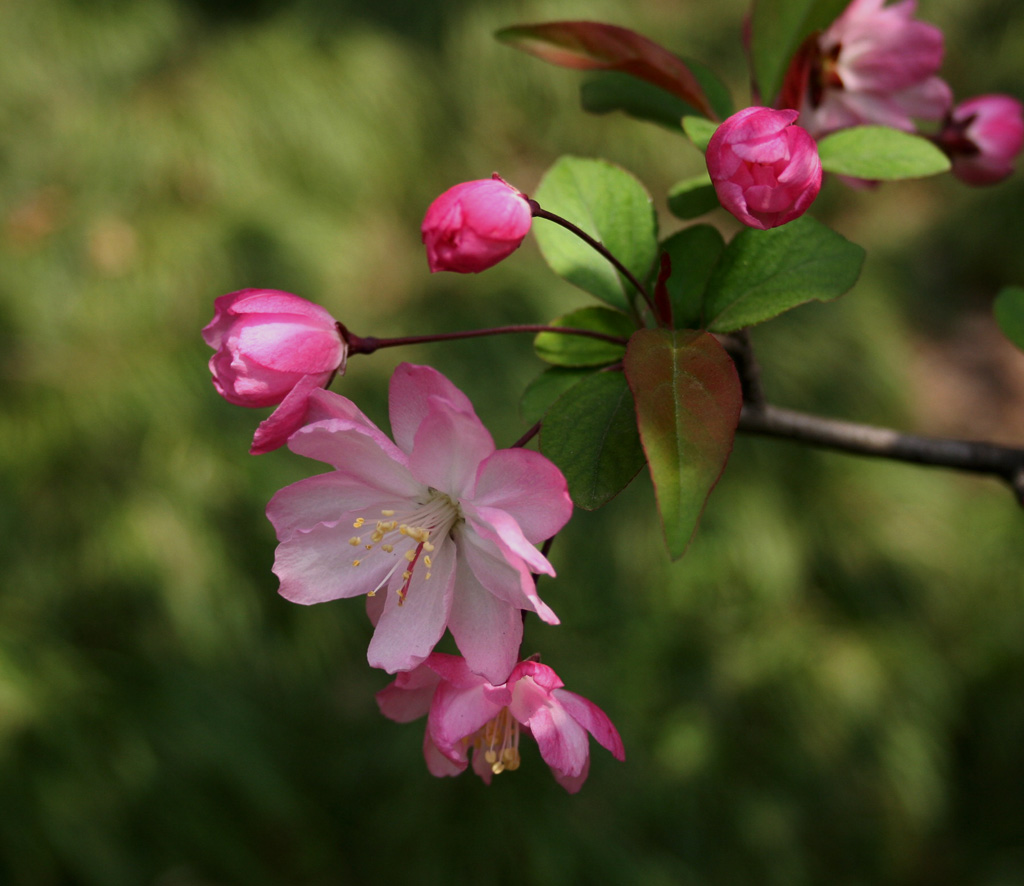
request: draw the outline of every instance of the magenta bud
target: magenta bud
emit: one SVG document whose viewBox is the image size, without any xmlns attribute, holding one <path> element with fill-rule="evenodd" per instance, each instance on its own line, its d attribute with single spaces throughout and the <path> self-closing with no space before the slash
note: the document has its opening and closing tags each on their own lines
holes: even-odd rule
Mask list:
<svg viewBox="0 0 1024 886">
<path fill-rule="evenodd" d="M 815 142 L 803 128 L 794 124 L 799 113 L 792 110 L 776 110 L 760 107 L 749 107 L 731 116 L 720 125 L 709 142 L 706 154 L 708 172 L 722 206 L 747 226 L 759 229 L 773 228 L 794 220 L 804 213 L 817 196 L 821 186 L 822 170 Z"/>
<path fill-rule="evenodd" d="M 495 175 L 490 179 L 470 181 L 452 187 L 436 198 L 427 210 L 421 229 L 431 272 L 450 271 L 461 273 L 477 273 L 497 264 L 518 248 L 531 228 L 532 214 L 527 197 Z"/>
<path fill-rule="evenodd" d="M 215 302 L 215 317 L 202 331 L 205 342 L 216 350 L 209 363 L 214 385 L 219 394 L 233 404 L 249 407 L 281 406 L 258 428 L 251 452 L 258 454 L 281 446 L 302 423 L 309 393 L 328 383 L 336 371 L 343 371 L 348 349 L 333 317 L 322 307 L 290 293 L 276 290 L 246 289 L 218 297 Z"/>
<path fill-rule="evenodd" d="M 951 112 L 937 141 L 951 158 L 953 175 L 971 185 L 993 184 L 1009 176 L 1013 170 L 1013 162 L 1024 146 L 1024 122 L 1021 102 L 1009 95 L 991 94 L 976 97 L 958 104 Z"/>
</svg>

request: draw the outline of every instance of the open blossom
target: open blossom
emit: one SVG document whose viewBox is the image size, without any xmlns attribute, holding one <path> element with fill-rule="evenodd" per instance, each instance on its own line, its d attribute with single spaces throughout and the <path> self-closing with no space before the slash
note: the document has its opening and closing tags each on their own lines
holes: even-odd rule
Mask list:
<svg viewBox="0 0 1024 886">
<path fill-rule="evenodd" d="M 499 684 L 506 679 L 515 663 L 522 634 L 521 610 L 535 611 L 544 622 L 555 624 L 558 618 L 538 597 L 532 573 L 554 574 L 552 567 L 534 545 L 556 534 L 568 520 L 572 507 L 563 474 L 541 454 L 523 449 L 498 450 L 464 394 L 431 367 L 401 364 L 390 382 L 390 417 L 394 443 L 349 400 L 325 390 L 312 393 L 307 423 L 288 440 L 294 452 L 332 464 L 334 470 L 290 485 L 275 495 L 266 510 L 280 540 L 274 566 L 284 598 L 306 604 L 365 594 L 373 598 L 372 617 L 377 625 L 367 654 L 370 664 L 392 673 L 412 669 L 428 656 L 447 626 L 472 670 Z"/>
<path fill-rule="evenodd" d="M 563 688 L 563 683 L 551 667 L 529 660 L 517 663 L 505 683 L 497 686 L 472 671 L 461 657 L 433 652 L 415 671 L 403 673 L 376 695 L 382 714 L 398 722 L 409 722 L 428 713 L 423 753 L 430 773 L 440 777 L 461 774 L 472 759 L 473 770 L 489 785 L 492 776 L 520 766 L 519 743 L 521 731 L 533 737 L 557 781 L 572 794 L 581 788 L 589 772 L 589 734 L 621 761 L 625 756 L 621 738 L 607 715 L 590 701 Z"/>
<path fill-rule="evenodd" d="M 452 187 L 436 198 L 427 210 L 421 229 L 431 272 L 448 271 L 463 273 L 476 273 L 491 267 L 507 257 L 519 247 L 531 227 L 532 213 L 526 197 L 495 174 L 491 179 L 470 181 Z"/>
<path fill-rule="evenodd" d="M 760 229 L 772 228 L 786 223 L 802 215 L 814 200 L 820 190 L 822 170 L 815 143 L 805 130 L 793 124 L 797 117 L 797 111 L 750 107 L 731 116 L 720 125 L 709 142 L 706 153 L 708 172 L 722 206 L 746 225 Z"/>
<path fill-rule="evenodd" d="M 278 406 L 274 413 L 258 427 L 250 452 L 256 455 L 280 447 L 303 422 L 309 393 L 327 384 L 336 372 L 344 370 L 348 350 L 333 317 L 322 307 L 290 293 L 276 290 L 246 289 L 216 298 L 214 319 L 203 329 L 203 339 L 216 350 L 209 363 L 215 389 L 230 403 L 250 407 Z"/>
<path fill-rule="evenodd" d="M 913 133 L 913 118 L 936 120 L 943 118 L 951 103 L 951 90 L 937 74 L 944 53 L 943 34 L 937 27 L 913 19 L 917 0 L 904 0 L 885 7 L 885 0 L 853 0 L 839 17 L 817 38 L 815 48 L 802 60 L 808 67 L 801 71 L 791 68 L 786 80 L 795 77 L 803 84 L 803 95 L 799 100 L 800 124 L 816 138 L 840 129 L 865 124 L 885 125 Z"/>
<path fill-rule="evenodd" d="M 1009 176 L 1013 170 L 1013 162 L 1024 146 L 1024 122 L 1021 102 L 1009 95 L 991 94 L 976 97 L 960 103 L 952 110 L 936 140 L 951 158 L 953 174 L 968 184 L 977 185 L 993 184 Z"/>
</svg>

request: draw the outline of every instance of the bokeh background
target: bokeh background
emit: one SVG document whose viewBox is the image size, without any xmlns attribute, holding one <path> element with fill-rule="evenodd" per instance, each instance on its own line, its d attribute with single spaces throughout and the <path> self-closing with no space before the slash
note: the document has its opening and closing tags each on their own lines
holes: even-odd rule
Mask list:
<svg viewBox="0 0 1024 886">
<path fill-rule="evenodd" d="M 618 116 L 588 117 L 578 110 L 578 78 L 495 43 L 495 28 L 525 21 L 587 17 L 631 26 L 719 70 L 741 104 L 748 100 L 738 35 L 745 3 L 605 0 L 3 0 L 0 24 L 0 883 L 16 886 L 204 886 L 360 883 L 871 884 L 1015 886 L 1024 879 L 1024 515 L 997 481 L 813 451 L 785 442 L 741 438 L 686 558 L 667 563 L 646 473 L 601 513 L 578 513 L 551 553 L 560 577 L 540 588 L 564 626 L 529 625 L 526 645 L 615 718 L 628 748 L 624 764 L 594 746 L 591 779 L 576 798 L 564 794 L 531 747 L 520 770 L 486 788 L 472 775 L 436 781 L 423 768 L 420 724 L 399 726 L 378 715 L 372 696 L 389 678 L 365 666 L 369 627 L 358 601 L 299 608 L 276 595 L 273 533 L 262 512 L 276 488 L 321 469 L 285 451 L 252 459 L 246 450 L 261 412 L 230 407 L 213 393 L 200 334 L 218 294 L 249 286 L 284 288 L 322 303 L 357 333 L 386 336 L 544 320 L 591 300 L 548 273 L 533 243 L 483 276 L 428 275 L 417 228 L 428 201 L 451 184 L 497 171 L 528 192 L 560 153 L 608 157 L 639 174 L 663 212 L 665 188 L 699 169 L 699 156 L 674 134 Z M 920 431 L 1024 443 L 1024 358 L 1001 338 L 990 319 L 991 298 L 1003 283 L 1024 283 L 1020 175 L 995 189 L 971 190 L 946 177 L 855 193 L 831 181 L 814 213 L 869 249 L 861 283 L 835 304 L 805 306 L 753 332 L 770 398 L 781 405 Z M 526 336 L 357 357 L 335 387 L 384 422 L 386 379 L 398 361 L 431 362 L 466 390 L 502 446 L 521 435 L 517 396 L 540 368 Z M 921 0 L 920 16 L 947 29 L 946 75 L 960 97 L 998 90 L 1024 95 L 1024 14 L 1018 0 Z"/>
</svg>

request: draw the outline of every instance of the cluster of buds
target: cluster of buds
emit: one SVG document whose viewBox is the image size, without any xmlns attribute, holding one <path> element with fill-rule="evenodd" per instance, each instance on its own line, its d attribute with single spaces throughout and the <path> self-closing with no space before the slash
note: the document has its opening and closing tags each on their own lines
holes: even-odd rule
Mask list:
<svg viewBox="0 0 1024 886">
<path fill-rule="evenodd" d="M 938 75 L 944 52 L 943 34 L 937 27 L 914 19 L 916 0 L 902 0 L 886 7 L 885 0 L 853 0 L 827 30 L 811 36 L 796 54 L 788 70 L 779 100 L 780 111 L 762 107 L 746 108 L 723 122 L 708 145 L 706 156 L 708 171 L 722 206 L 747 226 L 763 229 L 784 224 L 800 216 L 814 200 L 820 187 L 821 171 L 815 140 L 840 130 L 861 125 L 884 125 L 914 134 L 917 120 L 939 122 L 939 130 L 929 136 L 950 158 L 953 174 L 970 185 L 998 183 L 1012 173 L 1014 160 L 1024 145 L 1024 121 L 1020 102 L 1006 95 L 985 95 L 953 106 L 953 91 Z"/>
</svg>

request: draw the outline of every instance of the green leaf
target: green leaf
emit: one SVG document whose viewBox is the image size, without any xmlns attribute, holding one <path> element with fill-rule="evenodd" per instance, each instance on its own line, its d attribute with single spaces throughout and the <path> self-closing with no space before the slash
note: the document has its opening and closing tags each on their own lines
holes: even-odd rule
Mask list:
<svg viewBox="0 0 1024 886">
<path fill-rule="evenodd" d="M 716 124 L 702 117 L 686 116 L 681 123 L 686 134 L 697 148 L 702 152 L 706 152 L 707 146 L 712 136 L 717 128 Z"/>
<path fill-rule="evenodd" d="M 622 373 L 609 371 L 593 373 L 566 391 L 546 413 L 540 435 L 540 451 L 560 468 L 567 479 L 570 495 L 577 506 L 587 510 L 597 509 L 619 493 L 643 467 L 644 459 L 637 428 L 633 397 Z"/>
<path fill-rule="evenodd" d="M 591 74 L 581 85 L 581 103 L 584 110 L 598 115 L 620 110 L 637 119 L 656 123 L 678 133 L 681 129 L 681 120 L 684 115 L 694 113 L 693 107 L 681 99 L 655 86 L 624 73 L 604 71 Z"/>
<path fill-rule="evenodd" d="M 568 220 L 599 241 L 640 280 L 646 278 L 657 257 L 657 224 L 651 198 L 640 182 L 627 171 L 606 161 L 567 156 L 559 159 L 546 173 L 533 196 L 542 208 Z M 570 231 L 548 220 L 535 219 L 532 229 L 544 258 L 556 274 L 617 308 L 629 310 L 634 289 L 616 270 L 607 259 Z"/>
<path fill-rule="evenodd" d="M 741 386 L 734 364 L 719 342 L 707 332 L 655 330 L 638 330 L 630 340 L 625 360 L 625 374 L 635 399 L 637 422 L 655 490 L 667 545 L 672 559 L 681 558 L 691 540 L 710 492 L 720 477 L 730 454 L 742 404 Z"/>
<path fill-rule="evenodd" d="M 664 241 L 661 248 L 669 254 L 672 264 L 672 273 L 667 282 L 673 313 L 674 324 L 677 329 L 692 329 L 703 327 L 702 310 L 705 290 L 717 262 L 725 246 L 723 238 L 717 229 L 709 225 L 696 225 L 681 230 Z"/>
<path fill-rule="evenodd" d="M 755 0 L 751 22 L 751 50 L 754 78 L 760 93 L 762 104 L 771 105 L 780 88 L 790 59 L 806 37 L 816 30 L 828 27 L 848 5 L 849 0 Z"/>
<path fill-rule="evenodd" d="M 723 120 L 734 113 L 734 105 L 728 88 L 713 71 L 702 63 L 688 57 L 685 62 L 702 87 L 714 112 L 719 120 Z"/>
<path fill-rule="evenodd" d="M 554 365 L 570 367 L 592 367 L 605 365 L 621 359 L 625 351 L 625 345 L 582 336 L 547 332 L 541 332 L 535 337 L 534 346 L 537 355 L 543 360 Z M 626 314 L 607 308 L 594 306 L 576 310 L 553 321 L 549 325 L 559 327 L 586 329 L 628 339 L 637 326 Z"/>
<path fill-rule="evenodd" d="M 686 220 L 698 217 L 720 206 L 717 195 L 706 171 L 704 174 L 677 182 L 668 192 L 668 208 L 676 217 Z"/>
<path fill-rule="evenodd" d="M 551 367 L 530 382 L 524 391 L 519 403 L 520 417 L 530 426 L 543 419 L 551 405 L 565 392 L 584 378 L 592 374 L 593 370 L 558 367 Z"/>
<path fill-rule="evenodd" d="M 622 27 L 589 21 L 560 21 L 534 25 L 516 26 L 499 30 L 495 36 L 501 41 L 560 66 L 583 70 L 606 70 L 624 72 L 650 83 L 682 99 L 703 114 L 711 117 L 714 112 L 700 82 L 684 61 L 667 49 L 635 32 Z"/>
<path fill-rule="evenodd" d="M 824 171 L 865 179 L 885 181 L 928 176 L 949 170 L 951 165 L 948 157 L 940 149 L 927 139 L 888 127 L 871 125 L 851 127 L 826 136 L 818 144 L 819 154 Z"/>
<path fill-rule="evenodd" d="M 995 318 L 1001 330 L 1011 342 L 1020 349 L 1024 351 L 1024 288 L 1017 286 L 1009 286 L 1003 288 L 996 297 L 994 304 L 994 312 Z"/>
<path fill-rule="evenodd" d="M 704 306 L 704 317 L 708 329 L 714 332 L 728 332 L 769 319 L 810 300 L 829 301 L 848 291 L 856 283 L 864 258 L 864 249 L 806 215 L 790 223 L 770 230 L 746 229 L 737 235 L 725 249 L 709 281 Z"/>
</svg>

